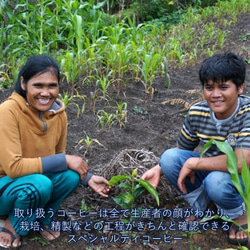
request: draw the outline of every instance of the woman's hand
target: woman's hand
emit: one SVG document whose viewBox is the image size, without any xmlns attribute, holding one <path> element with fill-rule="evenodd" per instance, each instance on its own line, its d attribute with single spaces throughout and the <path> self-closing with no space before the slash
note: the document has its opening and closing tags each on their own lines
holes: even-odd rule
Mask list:
<svg viewBox="0 0 250 250">
<path fill-rule="evenodd" d="M 83 158 L 75 155 L 65 155 L 66 159 L 68 168 L 73 170 L 79 173 L 81 180 L 84 180 L 86 178 L 88 171 L 88 165 L 84 160 Z"/>
<path fill-rule="evenodd" d="M 93 190 L 100 195 L 104 197 L 108 197 L 107 193 L 109 192 L 111 188 L 108 184 L 108 181 L 103 177 L 95 175 L 93 175 L 88 181 L 88 186 Z"/>
</svg>

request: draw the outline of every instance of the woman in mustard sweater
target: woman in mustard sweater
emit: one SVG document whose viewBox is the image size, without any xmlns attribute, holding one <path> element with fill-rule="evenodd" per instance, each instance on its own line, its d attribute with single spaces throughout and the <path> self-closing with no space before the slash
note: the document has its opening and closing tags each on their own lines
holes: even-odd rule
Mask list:
<svg viewBox="0 0 250 250">
<path fill-rule="evenodd" d="M 0 105 L 0 136 L 1 140 L 0 147 L 0 215 L 7 216 L 4 226 L 0 228 L 0 246 L 5 248 L 21 246 L 20 236 L 27 235 L 34 225 L 39 226 L 41 235 L 48 240 L 58 239 L 60 232 L 49 229 L 53 216 L 58 209 L 62 201 L 67 197 L 78 187 L 79 183 L 90 187 L 96 192 L 105 197 L 109 191 L 108 182 L 105 178 L 88 173 L 88 164 L 79 156 L 65 154 L 67 131 L 67 118 L 64 103 L 57 99 L 59 91 L 60 72 L 58 64 L 52 57 L 45 55 L 38 55 L 30 58 L 19 72 L 14 92 L 5 102 Z M 43 209 L 44 213 L 38 219 L 37 212 Z"/>
</svg>

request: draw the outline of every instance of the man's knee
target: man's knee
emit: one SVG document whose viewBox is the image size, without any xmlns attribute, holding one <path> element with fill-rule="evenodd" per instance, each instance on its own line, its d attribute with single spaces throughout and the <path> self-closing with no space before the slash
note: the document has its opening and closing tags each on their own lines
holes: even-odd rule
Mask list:
<svg viewBox="0 0 250 250">
<path fill-rule="evenodd" d="M 172 148 L 167 150 L 161 155 L 160 159 L 159 164 L 161 167 L 162 168 L 167 168 L 172 166 L 173 164 L 171 163 L 177 162 L 175 161 L 179 158 L 180 154 L 179 149 L 175 148 Z"/>
<path fill-rule="evenodd" d="M 224 196 L 224 192 L 227 192 L 229 188 L 229 186 L 231 182 L 230 174 L 226 173 L 227 172 L 214 171 L 210 173 L 209 173 L 207 177 L 204 180 L 204 186 L 207 193 L 210 199 L 214 201 L 219 200 L 221 200 Z"/>
</svg>

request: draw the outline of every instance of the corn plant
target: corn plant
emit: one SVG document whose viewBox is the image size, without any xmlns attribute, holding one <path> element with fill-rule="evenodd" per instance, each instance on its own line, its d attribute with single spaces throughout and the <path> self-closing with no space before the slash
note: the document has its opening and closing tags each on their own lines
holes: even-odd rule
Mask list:
<svg viewBox="0 0 250 250">
<path fill-rule="evenodd" d="M 125 102 L 120 103 L 116 102 L 117 106 L 117 113 L 116 111 L 117 115 L 118 122 L 120 125 L 120 127 L 125 127 L 128 121 L 127 120 L 127 103 Z"/>
<path fill-rule="evenodd" d="M 228 33 L 228 31 L 218 30 L 217 34 L 216 35 L 219 42 L 218 43 L 219 47 L 222 48 L 223 48 L 224 45 L 226 40 L 226 37 Z"/>
<path fill-rule="evenodd" d="M 72 19 L 73 29 L 75 32 L 74 36 L 76 40 L 77 50 L 77 57 L 78 65 L 79 67 L 79 62 L 81 54 L 82 48 L 82 37 L 83 33 L 82 24 L 82 17 L 79 15 L 74 14 Z"/>
<path fill-rule="evenodd" d="M 242 153 L 242 159 L 243 159 L 241 171 L 241 175 L 244 185 L 244 189 L 242 186 L 239 175 L 238 170 L 238 161 L 236 153 L 234 152 L 232 148 L 228 143 L 229 142 L 222 142 L 212 139 L 203 146 L 201 157 L 211 145 L 213 143 L 215 143 L 219 150 L 227 155 L 227 162 L 228 170 L 231 176 L 231 179 L 235 187 L 239 193 L 242 197 L 246 205 L 248 230 L 247 231 L 248 237 L 249 239 L 250 231 L 250 183 L 249 166 L 247 166 L 244 154 Z M 236 222 L 233 223 L 237 224 Z"/>
<path fill-rule="evenodd" d="M 159 72 L 159 69 L 163 60 L 162 56 L 158 54 L 150 53 L 152 54 L 147 54 L 145 53 L 141 59 L 141 66 L 137 66 L 140 70 L 142 77 L 142 79 L 141 80 L 144 86 L 146 95 L 147 94 L 151 94 L 151 99 L 152 99 L 154 92 L 152 85 L 157 73 Z"/>
<path fill-rule="evenodd" d="M 103 28 L 104 34 L 107 37 L 111 44 L 119 44 L 123 41 L 128 39 L 126 39 L 126 34 L 125 30 L 126 28 L 125 24 L 119 23 L 113 26 L 108 26 Z"/>
<path fill-rule="evenodd" d="M 117 123 L 117 115 L 115 114 L 110 113 L 112 114 L 110 114 L 104 110 L 99 110 L 97 113 L 97 118 L 101 126 L 102 130 L 104 130 L 106 128 L 111 128 L 111 126 Z"/>
<path fill-rule="evenodd" d="M 131 60 L 133 56 L 131 49 L 130 44 L 112 44 L 109 41 L 103 49 L 103 55 L 102 53 L 103 62 L 106 66 L 108 71 L 112 73 L 112 83 L 117 92 L 119 93 L 122 87 L 122 84 L 124 80 L 124 77 L 125 73 L 129 71 L 130 67 Z M 112 36 L 107 38 L 112 40 Z"/>
<path fill-rule="evenodd" d="M 99 142 L 99 140 L 91 138 L 86 134 L 86 132 L 84 132 L 85 134 L 85 138 L 82 138 L 78 141 L 76 146 L 74 147 L 78 147 L 79 145 L 79 150 L 81 150 L 84 146 L 85 143 L 86 147 L 86 148 L 84 152 L 84 157 L 91 148 L 94 142 L 95 143 L 99 145 L 97 146 L 100 146 L 106 149 L 104 145 Z"/>
<path fill-rule="evenodd" d="M 65 91 L 61 94 L 59 94 L 59 97 L 64 104 L 66 108 L 73 105 L 77 108 L 77 117 L 79 117 L 80 113 L 83 113 L 85 108 L 85 103 L 86 95 L 81 95 L 77 93 L 76 95 L 70 94 L 66 91 Z M 83 100 L 83 104 L 81 109 L 78 103 L 76 103 L 75 99 L 81 99 Z"/>
<path fill-rule="evenodd" d="M 97 91 L 92 91 L 88 94 L 90 95 L 87 97 L 88 103 L 88 105 L 89 111 L 93 112 L 91 111 L 95 112 L 95 104 L 99 97 L 98 98 Z"/>
<path fill-rule="evenodd" d="M 69 95 L 67 91 L 64 91 L 63 94 L 59 94 L 60 99 L 61 99 L 65 106 L 66 107 L 70 106 L 70 105 L 74 104 L 73 101 L 74 96 L 73 95 Z"/>
<path fill-rule="evenodd" d="M 96 82 L 96 86 L 100 88 L 97 88 L 100 90 L 102 94 L 104 99 L 107 99 L 108 89 L 111 84 L 110 79 L 109 81 L 108 76 L 111 74 L 109 74 L 106 76 L 98 77 L 97 81 Z"/>
<path fill-rule="evenodd" d="M 65 77 L 68 84 L 70 83 L 74 83 L 76 80 L 79 73 L 78 63 L 77 58 L 76 58 L 74 53 L 69 51 L 66 51 L 65 55 L 60 57 L 60 63 L 63 74 Z"/>
<path fill-rule="evenodd" d="M 182 64 L 185 57 L 185 53 L 183 49 L 180 41 L 174 37 L 169 37 L 169 41 L 168 39 L 169 45 L 169 49 L 168 47 L 169 52 L 168 56 L 170 60 L 172 60 L 177 61 L 180 65 Z"/>
<path fill-rule="evenodd" d="M 204 24 L 204 27 L 206 30 L 209 38 L 211 41 L 216 30 L 215 26 L 214 28 L 214 23 L 212 22 L 207 23 L 209 24 Z"/>
<path fill-rule="evenodd" d="M 158 206 L 159 206 L 159 199 L 158 194 L 156 190 L 150 183 L 145 180 L 140 179 L 136 179 L 137 169 L 136 169 L 132 171 L 131 175 L 125 174 L 127 175 L 117 175 L 112 177 L 109 181 L 109 185 L 112 186 L 120 182 L 123 182 L 118 185 L 120 189 L 127 190 L 127 191 L 123 193 L 118 194 L 117 197 L 112 197 L 116 204 L 120 206 L 125 209 L 130 209 L 134 207 L 134 204 L 137 197 L 138 197 L 146 190 L 151 194 L 156 201 Z"/>
<path fill-rule="evenodd" d="M 6 89 L 10 87 L 11 83 L 11 81 L 9 75 L 3 71 L 0 71 L 0 90 L 2 89 Z"/>
</svg>

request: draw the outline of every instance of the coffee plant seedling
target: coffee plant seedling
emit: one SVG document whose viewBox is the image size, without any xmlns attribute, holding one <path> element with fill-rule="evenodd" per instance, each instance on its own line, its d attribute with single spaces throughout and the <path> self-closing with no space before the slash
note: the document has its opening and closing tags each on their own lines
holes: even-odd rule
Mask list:
<svg viewBox="0 0 250 250">
<path fill-rule="evenodd" d="M 137 170 L 138 169 L 134 169 L 131 175 L 117 175 L 112 177 L 109 181 L 109 185 L 112 186 L 118 183 L 119 182 L 123 182 L 118 185 L 118 187 L 127 190 L 126 192 L 118 194 L 116 197 L 112 197 L 116 204 L 120 206 L 125 209 L 130 209 L 134 207 L 134 203 L 136 198 L 139 196 L 146 190 L 154 197 L 157 203 L 158 206 L 159 204 L 159 199 L 158 194 L 156 190 L 148 181 L 136 178 Z"/>
</svg>

